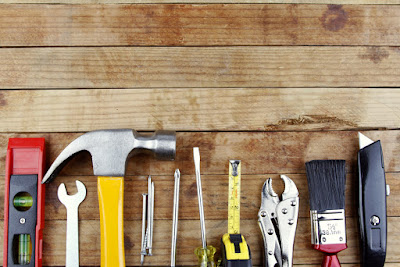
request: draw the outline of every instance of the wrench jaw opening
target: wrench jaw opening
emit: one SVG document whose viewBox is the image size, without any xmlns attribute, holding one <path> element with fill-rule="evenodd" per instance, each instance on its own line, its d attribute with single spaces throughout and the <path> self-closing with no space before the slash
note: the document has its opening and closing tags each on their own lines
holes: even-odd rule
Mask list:
<svg viewBox="0 0 400 267">
<path fill-rule="evenodd" d="M 83 183 L 77 180 L 76 184 L 78 191 L 75 195 L 68 195 L 66 188 L 64 183 L 60 184 L 58 188 L 58 197 L 61 203 L 66 207 L 67 211 L 67 219 L 66 242 L 66 267 L 74 267 L 79 266 L 79 233 L 78 208 L 81 202 L 85 199 L 86 195 L 86 189 Z"/>
<path fill-rule="evenodd" d="M 76 180 L 77 192 L 76 194 L 72 195 L 68 195 L 65 184 L 63 182 L 59 185 L 57 194 L 60 201 L 65 206 L 70 205 L 73 201 L 73 203 L 77 203 L 79 207 L 79 205 L 85 198 L 87 193 L 86 188 L 84 184 L 78 180 Z"/>
</svg>

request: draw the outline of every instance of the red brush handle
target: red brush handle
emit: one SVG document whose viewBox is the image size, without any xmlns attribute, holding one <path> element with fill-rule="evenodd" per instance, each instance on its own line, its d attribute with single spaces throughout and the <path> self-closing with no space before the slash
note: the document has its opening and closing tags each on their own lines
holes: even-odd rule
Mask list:
<svg viewBox="0 0 400 267">
<path fill-rule="evenodd" d="M 345 243 L 341 243 L 343 244 L 325 244 L 313 245 L 313 248 L 322 252 L 326 253 L 323 262 L 321 266 L 324 267 L 341 267 L 340 263 L 336 254 L 337 253 L 347 248 L 347 244 Z"/>
<path fill-rule="evenodd" d="M 326 254 L 324 258 L 324 260 L 321 266 L 324 267 L 339 267 L 341 266 L 337 256 L 336 254 Z"/>
</svg>

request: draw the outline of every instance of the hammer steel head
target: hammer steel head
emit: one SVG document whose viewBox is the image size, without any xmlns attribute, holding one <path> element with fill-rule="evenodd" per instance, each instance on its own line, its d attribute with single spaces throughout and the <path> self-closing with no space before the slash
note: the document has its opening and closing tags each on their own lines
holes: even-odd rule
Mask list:
<svg viewBox="0 0 400 267">
<path fill-rule="evenodd" d="M 102 130 L 92 131 L 84 134 L 73 141 L 63 150 L 53 163 L 43 178 L 42 183 L 47 183 L 54 179 L 62 169 L 74 155 L 82 151 L 87 151 L 92 155 L 93 171 L 95 176 L 109 176 L 120 177 L 124 176 L 127 159 L 131 156 L 141 153 L 149 153 L 154 155 L 157 159 L 166 160 L 174 160 L 176 151 L 176 137 L 175 132 L 167 131 L 156 131 L 152 136 L 143 135 L 139 134 L 135 131 L 130 129 L 117 129 L 113 130 Z"/>
</svg>

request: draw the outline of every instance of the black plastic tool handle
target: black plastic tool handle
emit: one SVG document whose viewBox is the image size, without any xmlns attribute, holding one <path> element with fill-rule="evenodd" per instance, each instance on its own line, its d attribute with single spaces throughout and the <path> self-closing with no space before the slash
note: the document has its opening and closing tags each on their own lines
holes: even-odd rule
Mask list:
<svg viewBox="0 0 400 267">
<path fill-rule="evenodd" d="M 360 245 L 361 245 L 362 266 L 367 267 L 379 267 L 384 266 L 386 255 L 387 233 L 386 195 L 386 184 L 383 157 L 380 141 L 377 141 L 361 149 L 358 153 L 359 187 L 359 223 L 361 239 Z"/>
</svg>

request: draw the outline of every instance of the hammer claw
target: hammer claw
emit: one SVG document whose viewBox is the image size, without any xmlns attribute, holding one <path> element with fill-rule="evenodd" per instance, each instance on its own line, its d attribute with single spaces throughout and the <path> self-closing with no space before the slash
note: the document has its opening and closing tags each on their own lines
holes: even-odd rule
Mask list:
<svg viewBox="0 0 400 267">
<path fill-rule="evenodd" d="M 41 183 L 46 183 L 54 179 L 61 170 L 73 156 L 82 151 L 88 151 L 91 155 L 94 175 L 98 176 L 98 191 L 100 212 L 101 234 L 101 267 L 121 267 L 125 266 L 125 260 L 123 226 L 123 180 L 127 159 L 131 156 L 145 152 L 150 153 L 158 159 L 171 160 L 175 159 L 176 147 L 176 137 L 174 132 L 162 131 L 157 131 L 152 136 L 138 134 L 136 131 L 129 129 L 117 129 L 113 130 L 99 130 L 86 133 L 77 138 L 73 141 L 63 150 L 50 167 L 43 179 Z M 77 180 L 78 194 L 72 196 L 68 196 L 66 190 L 65 185 L 61 184 L 58 191 L 60 199 L 77 197 L 82 190 Z"/>
</svg>

